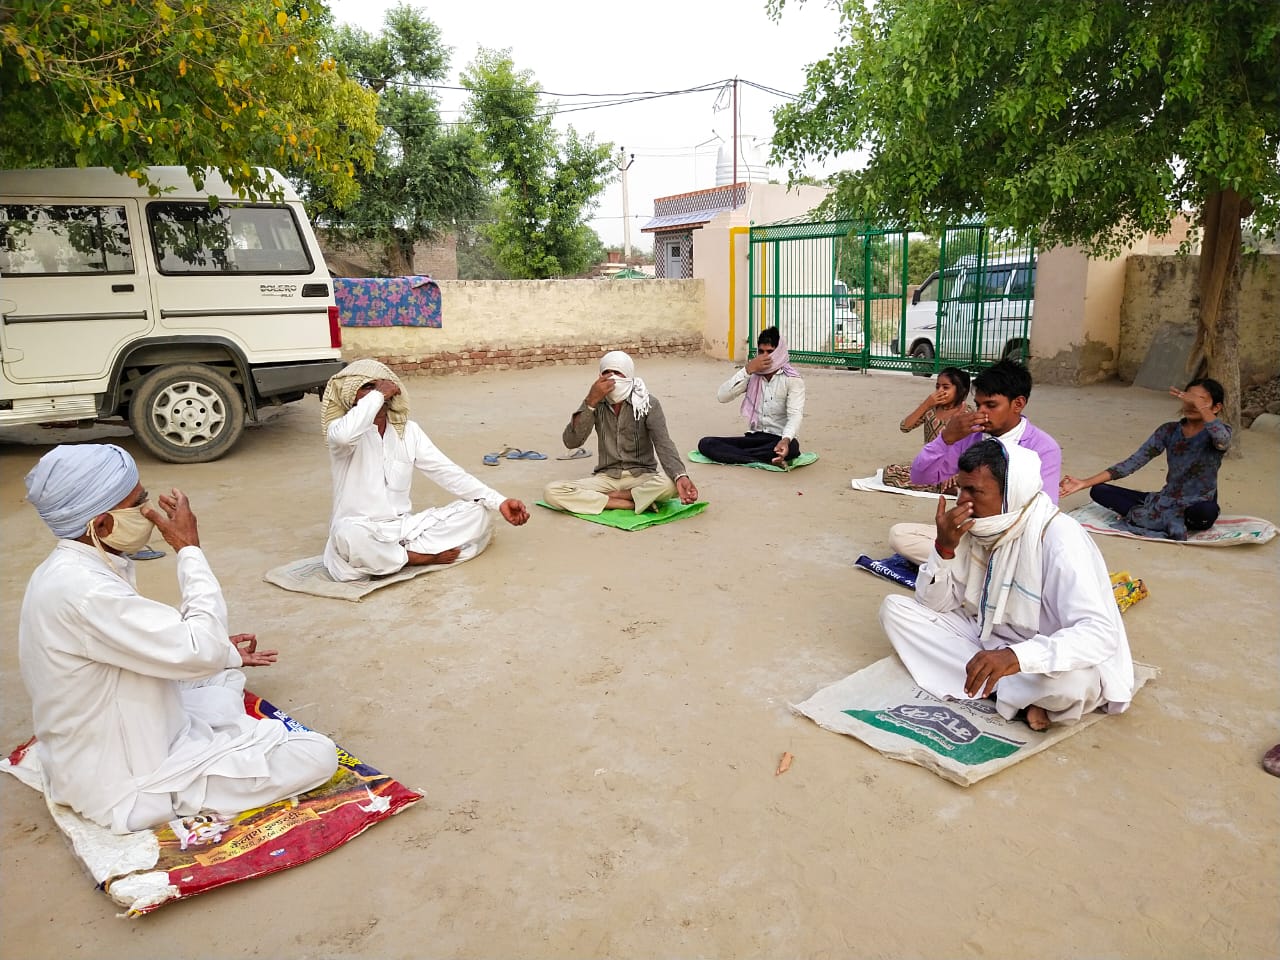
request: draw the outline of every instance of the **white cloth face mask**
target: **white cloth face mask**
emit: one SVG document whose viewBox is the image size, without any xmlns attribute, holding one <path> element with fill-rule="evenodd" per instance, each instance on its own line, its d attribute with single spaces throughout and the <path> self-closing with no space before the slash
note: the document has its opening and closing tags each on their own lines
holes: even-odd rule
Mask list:
<svg viewBox="0 0 1280 960">
<path fill-rule="evenodd" d="M 130 553 L 140 550 L 147 545 L 154 531 L 154 523 L 142 514 L 143 503 L 137 506 L 108 512 L 113 519 L 113 527 L 110 534 L 100 539 L 101 543 L 123 553 Z M 99 539 L 93 531 L 92 520 L 89 525 L 92 538 Z"/>
<path fill-rule="evenodd" d="M 608 399 L 610 403 L 619 403 L 625 400 L 631 394 L 633 387 L 633 380 L 629 378 L 615 378 L 613 387 L 608 395 Z"/>
</svg>

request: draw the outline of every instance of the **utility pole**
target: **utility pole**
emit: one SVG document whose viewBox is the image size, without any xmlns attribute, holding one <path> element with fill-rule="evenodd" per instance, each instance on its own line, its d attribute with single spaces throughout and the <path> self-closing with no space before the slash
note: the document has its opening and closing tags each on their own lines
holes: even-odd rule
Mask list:
<svg viewBox="0 0 1280 960">
<path fill-rule="evenodd" d="M 737 187 L 738 181 L 738 165 L 739 143 L 738 120 L 739 113 L 738 98 L 738 79 L 735 75 L 733 82 L 732 114 L 733 126 L 732 148 L 733 154 L 733 182 L 731 188 L 732 208 L 736 209 L 738 193 Z"/>
<path fill-rule="evenodd" d="M 620 147 L 617 166 L 621 174 L 622 202 L 624 238 L 624 253 L 623 257 L 624 263 L 629 263 L 631 255 L 629 200 L 627 172 L 635 159 L 634 153 L 627 155 L 624 147 Z"/>
</svg>

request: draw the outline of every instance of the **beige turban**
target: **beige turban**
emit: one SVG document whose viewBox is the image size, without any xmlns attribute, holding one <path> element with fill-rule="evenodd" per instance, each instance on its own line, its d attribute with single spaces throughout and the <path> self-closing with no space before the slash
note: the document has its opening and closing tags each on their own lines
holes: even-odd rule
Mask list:
<svg viewBox="0 0 1280 960">
<path fill-rule="evenodd" d="M 393 381 L 401 391 L 386 403 L 389 422 L 400 436 L 404 436 L 405 426 L 409 417 L 409 406 L 404 386 L 398 375 L 381 362 L 371 359 L 360 359 L 349 364 L 331 378 L 326 386 L 321 402 L 322 431 L 327 435 L 328 426 L 349 412 L 356 402 L 356 393 L 363 384 L 382 379 Z"/>
</svg>

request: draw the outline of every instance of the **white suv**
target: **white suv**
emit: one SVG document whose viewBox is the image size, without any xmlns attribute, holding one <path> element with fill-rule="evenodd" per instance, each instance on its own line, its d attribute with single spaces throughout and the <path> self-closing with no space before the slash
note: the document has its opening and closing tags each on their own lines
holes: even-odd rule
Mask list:
<svg viewBox="0 0 1280 960">
<path fill-rule="evenodd" d="M 253 203 L 238 200 L 230 187 L 212 172 L 198 189 L 182 168 L 156 167 L 147 174 L 163 191 L 156 197 L 132 179 L 102 168 L 0 171 L 0 425 L 126 418 L 141 445 L 161 460 L 183 463 L 210 461 L 226 453 L 262 407 L 293 401 L 321 388 L 341 366 L 339 321 L 331 280 L 300 198 L 286 180 L 271 170 L 277 199 Z"/>
<path fill-rule="evenodd" d="M 945 360 L 997 360 L 1007 357 L 1022 359 L 1029 344 L 1030 326 L 1034 311 L 1035 259 L 1026 255 L 992 258 L 982 270 L 976 257 L 962 257 L 954 266 L 932 273 L 916 291 L 906 312 L 905 341 L 891 343 L 892 353 L 929 361 L 941 354 Z"/>
</svg>

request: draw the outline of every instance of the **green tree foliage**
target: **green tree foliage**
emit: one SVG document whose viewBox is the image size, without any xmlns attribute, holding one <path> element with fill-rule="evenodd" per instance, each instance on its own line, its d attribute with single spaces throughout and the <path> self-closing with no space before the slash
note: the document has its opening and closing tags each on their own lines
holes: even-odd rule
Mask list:
<svg viewBox="0 0 1280 960">
<path fill-rule="evenodd" d="M 1200 332 L 1194 364 L 1205 364 L 1238 404 L 1239 386 L 1235 310 L 1242 219 L 1274 236 L 1280 213 L 1280 5 L 1272 0 L 1072 0 L 1066 3 L 998 0 L 958 5 L 954 0 L 881 0 L 843 5 L 843 44 L 809 68 L 803 95 L 776 113 L 775 152 L 792 163 L 861 148 L 870 155 L 866 169 L 836 177 L 840 209 L 847 215 L 927 229 L 949 220 L 976 217 L 1020 233 L 1036 232 L 1042 244 L 1075 243 L 1096 255 L 1112 255 L 1145 232 L 1167 230 L 1173 214 L 1192 210 L 1203 236 L 1200 270 Z M 779 15 L 786 0 L 770 0 Z"/>
<path fill-rule="evenodd" d="M 582 272 L 598 254 L 599 240 L 584 221 L 615 172 L 612 160 L 613 144 L 595 144 L 592 135 L 581 136 L 571 127 L 561 135 L 552 126 L 552 109 L 540 103 L 538 89 L 530 71 L 517 71 L 508 51 L 483 50 L 462 75 L 462 84 L 470 91 L 466 114 L 479 133 L 483 151 L 500 186 L 494 209 L 497 222 L 480 227 L 492 245 L 494 259 L 514 277 L 545 278 Z"/>
<path fill-rule="evenodd" d="M 435 241 L 455 229 L 455 223 L 474 218 L 487 200 L 486 175 L 475 131 L 467 127 L 453 128 L 441 122 L 438 98 L 427 86 L 447 78 L 449 58 L 437 26 L 416 9 L 403 4 L 387 12 L 382 33 L 375 36 L 361 29 L 340 25 L 330 41 L 333 55 L 346 72 L 377 95 L 377 115 L 383 129 L 372 168 L 357 177 L 361 190 L 357 200 L 334 212 L 335 203 L 321 191 L 314 192 L 320 224 L 335 239 L 371 250 L 386 272 L 397 275 L 414 273 L 414 245 L 419 241 Z"/>
<path fill-rule="evenodd" d="M 62 2 L 18 0 L 0 9 L 0 87 L 4 92 L 5 135 L 0 145 L 0 164 L 10 167 L 103 165 L 145 181 L 147 164 L 184 165 L 200 183 L 203 168 L 216 168 L 229 183 L 255 197 L 271 191 L 256 165 L 302 169 L 340 201 L 355 195 L 355 170 L 370 162 L 377 133 L 374 96 L 343 77 L 321 47 L 324 9 L 275 0 L 81 0 Z"/>
<path fill-rule="evenodd" d="M 932 238 L 926 237 L 908 240 L 908 283 L 912 285 L 919 285 L 932 273 L 939 268 L 940 254 L 940 247 L 938 241 Z"/>
</svg>

